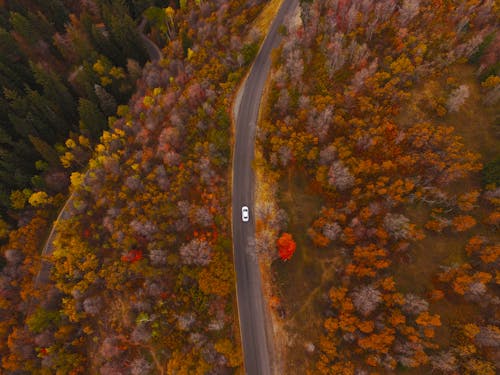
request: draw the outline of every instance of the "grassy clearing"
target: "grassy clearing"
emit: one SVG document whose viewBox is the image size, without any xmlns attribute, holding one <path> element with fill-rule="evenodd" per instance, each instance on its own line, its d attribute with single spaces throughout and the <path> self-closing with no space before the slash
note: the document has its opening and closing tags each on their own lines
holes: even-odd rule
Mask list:
<svg viewBox="0 0 500 375">
<path fill-rule="evenodd" d="M 500 133 L 496 122 L 496 118 L 500 113 L 498 108 L 494 106 L 486 107 L 481 103 L 480 94 L 480 86 L 474 74 L 472 66 L 462 65 L 453 68 L 450 73 L 451 76 L 461 77 L 461 83 L 468 85 L 470 92 L 470 96 L 462 106 L 459 111 L 447 114 L 443 121 L 455 127 L 456 134 L 462 136 L 467 148 L 482 155 L 483 162 L 491 161 L 494 157 L 499 155 L 500 145 Z"/>
<path fill-rule="evenodd" d="M 426 238 L 412 245 L 409 262 L 396 264 L 392 267 L 398 287 L 404 292 L 413 292 L 424 296 L 433 289 L 432 279 L 439 271 L 440 265 L 450 265 L 454 263 L 462 263 L 466 256 L 464 248 L 468 239 L 474 235 L 485 233 L 479 225 L 464 233 L 456 233 L 449 231 L 439 234 L 426 232 Z M 460 77 L 460 83 L 468 85 L 470 91 L 470 95 L 458 112 L 448 113 L 439 121 L 454 126 L 456 134 L 462 137 L 467 148 L 481 155 L 483 163 L 491 160 L 498 155 L 500 148 L 500 139 L 495 123 L 495 119 L 498 114 L 498 109 L 491 107 L 486 109 L 480 101 L 479 85 L 470 66 L 458 66 L 450 70 L 449 76 Z M 461 303 L 460 305 L 444 300 L 431 303 L 431 311 L 440 314 L 443 326 L 436 331 L 436 340 L 444 346 L 449 343 L 453 328 L 458 322 L 469 322 L 478 318 L 479 311 L 474 305 Z M 406 215 L 421 228 L 428 219 L 430 212 L 429 208 L 419 204 L 407 208 Z M 480 177 L 476 175 L 451 185 L 448 189 L 451 193 L 460 193 L 480 188 Z M 443 88 L 445 77 L 440 82 L 434 81 L 433 88 L 437 90 L 438 95 L 445 95 Z M 406 108 L 403 112 L 409 118 L 419 118 L 419 113 L 413 109 Z M 471 212 L 479 222 L 485 211 L 484 207 L 480 207 Z M 425 85 L 416 89 L 415 97 L 422 97 L 426 89 Z"/>
<path fill-rule="evenodd" d="M 307 178 L 304 174 L 291 172 L 288 177 L 283 178 L 280 182 L 279 197 L 279 206 L 285 209 L 289 217 L 288 231 L 292 234 L 297 244 L 297 250 L 292 259 L 286 262 L 278 260 L 272 264 L 272 268 L 276 286 L 280 294 L 279 296 L 286 315 L 283 320 L 284 327 L 288 334 L 289 341 L 285 353 L 286 373 L 305 374 L 307 369 L 313 368 L 314 359 L 313 355 L 307 353 L 304 346 L 305 342 L 316 342 L 321 332 L 323 318 L 321 314 L 325 303 L 324 293 L 334 281 L 334 275 L 333 268 L 335 264 L 331 252 L 314 248 L 307 235 L 306 230 L 314 219 L 322 204 L 321 198 L 309 191 Z"/>
</svg>

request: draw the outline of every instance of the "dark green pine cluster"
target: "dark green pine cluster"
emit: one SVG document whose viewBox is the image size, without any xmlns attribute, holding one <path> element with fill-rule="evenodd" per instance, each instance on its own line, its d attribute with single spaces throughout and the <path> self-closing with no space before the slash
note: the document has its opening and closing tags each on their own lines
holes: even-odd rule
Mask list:
<svg viewBox="0 0 500 375">
<path fill-rule="evenodd" d="M 0 213 L 3 218 L 7 218 L 12 207 L 11 196 L 12 192 L 26 189 L 43 190 L 54 193 L 65 189 L 69 181 L 59 158 L 64 151 L 65 140 L 69 137 L 82 135 L 92 141 L 97 140 L 103 129 L 107 127 L 107 117 L 116 114 L 117 104 L 126 103 L 134 91 L 135 83 L 148 56 L 140 36 L 139 25 L 144 11 L 163 2 L 156 0 L 97 0 L 86 2 L 70 0 L 0 0 Z"/>
</svg>

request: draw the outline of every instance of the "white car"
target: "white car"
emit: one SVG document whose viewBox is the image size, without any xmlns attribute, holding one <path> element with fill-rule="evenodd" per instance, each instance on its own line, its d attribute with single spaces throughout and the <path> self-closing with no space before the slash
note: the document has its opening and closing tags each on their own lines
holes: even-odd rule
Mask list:
<svg viewBox="0 0 500 375">
<path fill-rule="evenodd" d="M 241 210 L 242 212 L 242 221 L 244 222 L 248 222 L 249 220 L 249 210 L 247 206 L 243 206 Z"/>
</svg>

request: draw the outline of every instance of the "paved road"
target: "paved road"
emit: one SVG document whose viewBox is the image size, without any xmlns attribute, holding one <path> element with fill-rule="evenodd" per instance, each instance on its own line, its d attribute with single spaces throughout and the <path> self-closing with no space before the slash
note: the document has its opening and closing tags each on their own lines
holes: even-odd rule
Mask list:
<svg viewBox="0 0 500 375">
<path fill-rule="evenodd" d="M 52 254 L 53 250 L 54 250 L 53 241 L 55 239 L 56 231 L 56 224 L 61 220 L 65 220 L 70 218 L 72 213 L 70 209 L 74 206 L 72 204 L 74 197 L 74 192 L 72 192 L 69 197 L 65 204 L 60 211 L 57 218 L 54 222 L 51 229 L 50 233 L 46 241 L 42 250 L 42 257 L 46 257 Z M 39 287 L 41 284 L 45 284 L 49 281 L 50 277 L 50 272 L 52 267 L 52 263 L 48 261 L 43 260 L 39 271 L 35 277 L 34 284 L 35 289 Z"/>
<path fill-rule="evenodd" d="M 147 23 L 147 19 L 143 15 L 143 17 L 138 27 L 139 35 L 145 47 L 151 61 L 159 61 L 162 57 L 162 53 L 161 51 L 156 44 L 149 39 L 143 32 L 145 27 Z"/>
<path fill-rule="evenodd" d="M 245 84 L 242 88 L 240 104 L 235 107 L 236 129 L 233 168 L 232 212 L 234 257 L 236 274 L 238 307 L 246 374 L 251 375 L 267 375 L 273 373 L 272 332 L 270 332 L 262 294 L 260 273 L 257 262 L 252 254 L 250 243 L 254 243 L 255 225 L 253 212 L 254 202 L 254 175 L 251 165 L 254 155 L 255 126 L 257 119 L 262 92 L 270 67 L 270 51 L 278 45 L 281 38 L 277 31 L 287 14 L 291 14 L 298 4 L 298 0 L 284 0 L 282 5 L 256 58 Z M 241 219 L 241 208 L 244 204 L 250 208 L 250 221 L 244 224 Z"/>
</svg>

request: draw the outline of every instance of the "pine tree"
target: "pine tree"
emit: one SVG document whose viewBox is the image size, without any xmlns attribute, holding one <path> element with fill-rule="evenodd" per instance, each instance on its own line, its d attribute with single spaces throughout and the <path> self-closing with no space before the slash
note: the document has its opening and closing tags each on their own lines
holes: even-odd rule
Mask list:
<svg viewBox="0 0 500 375">
<path fill-rule="evenodd" d="M 56 151 L 46 142 L 37 137 L 29 135 L 29 139 L 38 153 L 41 155 L 44 160 L 48 162 L 51 167 L 59 167 L 60 165 L 59 157 Z"/>
<path fill-rule="evenodd" d="M 93 139 L 97 139 L 102 131 L 105 127 L 107 122 L 105 115 L 101 111 L 97 105 L 93 102 L 86 99 L 80 98 L 78 107 L 78 111 L 80 116 L 80 126 L 84 129 L 88 131 L 90 135 Z"/>
<path fill-rule="evenodd" d="M 115 98 L 110 94 L 100 85 L 95 84 L 94 87 L 95 93 L 99 100 L 101 110 L 103 111 L 106 116 L 110 116 L 116 114 L 117 104 Z"/>
<path fill-rule="evenodd" d="M 76 122 L 77 117 L 76 104 L 74 97 L 66 86 L 62 83 L 60 78 L 51 71 L 41 67 L 41 66 L 30 61 L 30 65 L 37 83 L 43 88 L 43 95 L 50 103 L 57 104 L 57 106 L 68 122 Z"/>
</svg>

